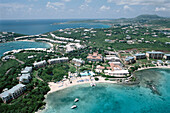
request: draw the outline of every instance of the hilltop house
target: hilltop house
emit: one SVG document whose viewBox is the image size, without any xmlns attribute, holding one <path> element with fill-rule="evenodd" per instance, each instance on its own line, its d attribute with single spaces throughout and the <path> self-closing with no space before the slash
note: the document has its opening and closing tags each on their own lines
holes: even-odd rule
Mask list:
<svg viewBox="0 0 170 113">
<path fill-rule="evenodd" d="M 17 85 L 12 88 L 8 90 L 3 92 L 3 93 L 0 94 L 0 96 L 4 103 L 7 103 L 16 98 L 23 94 L 26 89 L 26 86 L 22 84 L 19 84 Z"/>
<path fill-rule="evenodd" d="M 87 60 L 90 61 L 97 61 L 95 62 L 99 61 L 103 61 L 103 58 L 101 54 L 98 54 L 98 52 L 94 52 L 93 54 L 89 54 L 87 57 Z"/>
<path fill-rule="evenodd" d="M 157 59 L 162 59 L 164 55 L 164 53 L 162 52 L 146 52 L 146 56 L 150 58 Z"/>
</svg>

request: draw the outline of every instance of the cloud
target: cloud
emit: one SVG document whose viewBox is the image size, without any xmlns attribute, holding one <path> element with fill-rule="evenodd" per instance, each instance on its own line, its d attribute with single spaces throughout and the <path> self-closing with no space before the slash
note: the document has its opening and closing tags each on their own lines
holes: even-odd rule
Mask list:
<svg viewBox="0 0 170 113">
<path fill-rule="evenodd" d="M 104 5 L 100 7 L 101 12 L 102 11 L 109 10 L 110 9 L 109 5 L 108 7 Z"/>
<path fill-rule="evenodd" d="M 23 4 L 11 3 L 0 3 L 0 8 L 12 8 L 17 9 L 27 7 L 27 6 Z"/>
<path fill-rule="evenodd" d="M 161 11 L 159 10 L 164 11 L 170 11 L 170 0 L 107 0 L 108 3 L 115 3 L 117 5 L 129 5 L 127 6 L 132 5 L 141 5 L 148 6 L 152 6 L 156 7 L 155 11 Z M 127 7 L 126 7 L 124 8 L 129 8 Z"/>
<path fill-rule="evenodd" d="M 122 8 L 125 10 L 132 10 L 132 8 L 131 8 L 127 5 L 126 5 Z"/>
<path fill-rule="evenodd" d="M 57 10 L 57 11 L 61 9 L 64 9 L 65 5 L 64 3 L 59 2 L 55 2 L 51 3 L 53 2 L 48 2 L 46 5 L 47 8 L 51 8 Z"/>
<path fill-rule="evenodd" d="M 85 0 L 85 3 L 89 3 L 93 0 Z"/>
<path fill-rule="evenodd" d="M 157 12 L 160 11 L 166 11 L 166 8 L 164 7 L 156 7 L 155 11 Z"/>
<path fill-rule="evenodd" d="M 72 0 L 61 0 L 65 2 L 70 2 Z"/>
<path fill-rule="evenodd" d="M 87 4 L 82 4 L 82 6 L 81 4 L 79 8 L 82 10 L 86 9 L 89 5 Z"/>
<path fill-rule="evenodd" d="M 91 3 L 92 0 L 85 0 L 83 4 L 79 6 L 81 7 L 78 7 L 82 10 L 83 10 L 89 7 L 89 5 L 87 4 Z"/>
<path fill-rule="evenodd" d="M 160 5 L 170 3 L 170 1 L 168 0 L 107 0 L 108 3 L 112 3 L 111 2 L 118 4 L 116 5 Z"/>
</svg>

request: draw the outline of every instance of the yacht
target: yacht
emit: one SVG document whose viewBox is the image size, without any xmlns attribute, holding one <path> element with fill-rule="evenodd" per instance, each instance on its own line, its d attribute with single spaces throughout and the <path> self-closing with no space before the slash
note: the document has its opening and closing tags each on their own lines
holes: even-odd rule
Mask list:
<svg viewBox="0 0 170 113">
<path fill-rule="evenodd" d="M 78 108 L 76 107 L 78 106 L 74 105 L 70 108 L 73 109 Z"/>
<path fill-rule="evenodd" d="M 78 102 L 79 100 L 77 97 L 74 101 L 74 102 Z"/>
</svg>

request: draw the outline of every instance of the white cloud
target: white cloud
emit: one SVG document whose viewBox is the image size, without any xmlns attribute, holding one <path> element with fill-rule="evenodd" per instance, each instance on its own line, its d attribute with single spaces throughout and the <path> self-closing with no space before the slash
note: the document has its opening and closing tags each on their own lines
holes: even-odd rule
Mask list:
<svg viewBox="0 0 170 113">
<path fill-rule="evenodd" d="M 89 3 L 93 0 L 85 0 L 85 3 Z"/>
<path fill-rule="evenodd" d="M 0 8 L 12 8 L 17 9 L 27 7 L 27 6 L 23 4 L 11 3 L 0 3 Z"/>
<path fill-rule="evenodd" d="M 131 8 L 127 5 L 126 5 L 122 8 L 125 10 L 132 10 L 132 8 Z"/>
<path fill-rule="evenodd" d="M 83 10 L 89 7 L 89 5 L 88 4 L 93 0 L 85 0 L 83 4 L 79 6 L 81 7 L 78 7 L 82 10 Z"/>
<path fill-rule="evenodd" d="M 59 2 L 55 2 L 51 3 L 53 2 L 48 2 L 46 5 L 47 8 L 51 8 L 57 10 L 57 11 L 61 9 L 64 9 L 65 5 L 64 3 Z"/>
<path fill-rule="evenodd" d="M 87 4 L 82 4 L 82 6 L 81 4 L 79 8 L 82 10 L 86 9 L 89 5 Z"/>
<path fill-rule="evenodd" d="M 108 3 L 112 3 L 111 2 L 118 4 L 116 5 L 160 5 L 170 3 L 170 1 L 168 0 L 107 0 Z"/>
<path fill-rule="evenodd" d="M 104 5 L 100 7 L 101 12 L 102 11 L 109 10 L 110 9 L 109 5 L 108 7 Z"/>
<path fill-rule="evenodd" d="M 156 12 L 161 11 L 166 11 L 166 8 L 164 7 L 156 7 L 155 11 L 158 11 Z"/>
<path fill-rule="evenodd" d="M 161 11 L 159 10 L 164 11 L 170 11 L 170 0 L 107 0 L 108 3 L 115 3 L 117 5 L 138 5 L 151 6 L 156 7 L 155 11 Z"/>
<path fill-rule="evenodd" d="M 72 0 L 61 0 L 65 2 L 70 2 Z"/>
</svg>

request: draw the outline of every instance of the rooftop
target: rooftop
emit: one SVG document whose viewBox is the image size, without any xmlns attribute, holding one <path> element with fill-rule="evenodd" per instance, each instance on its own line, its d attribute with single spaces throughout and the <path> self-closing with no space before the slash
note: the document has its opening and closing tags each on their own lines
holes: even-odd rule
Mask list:
<svg viewBox="0 0 170 113">
<path fill-rule="evenodd" d="M 153 52 L 148 51 L 147 53 L 152 54 L 165 54 L 163 52 L 155 51 L 151 51 Z"/>
<path fill-rule="evenodd" d="M 18 84 L 12 88 L 11 89 L 4 92 L 0 94 L 1 97 L 5 97 L 9 95 L 11 93 L 13 93 L 22 87 L 24 87 L 26 86 L 22 84 Z"/>
<path fill-rule="evenodd" d="M 144 53 L 137 53 L 139 54 L 135 54 L 135 56 L 141 56 L 146 54 Z"/>
</svg>

